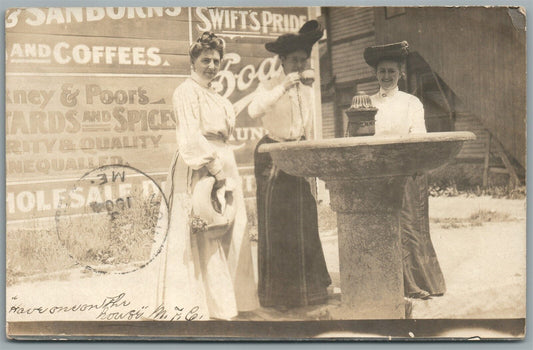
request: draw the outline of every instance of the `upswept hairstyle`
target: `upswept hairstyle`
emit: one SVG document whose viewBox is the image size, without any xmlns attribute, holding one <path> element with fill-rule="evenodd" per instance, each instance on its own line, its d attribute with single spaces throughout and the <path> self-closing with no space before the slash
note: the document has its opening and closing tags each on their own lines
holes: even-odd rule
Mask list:
<svg viewBox="0 0 533 350">
<path fill-rule="evenodd" d="M 200 56 L 203 51 L 210 49 L 216 50 L 220 55 L 220 59 L 224 58 L 223 57 L 224 51 L 224 41 L 216 36 L 213 32 L 204 32 L 197 40 L 197 41 L 190 46 L 189 51 L 189 55 L 192 63 Z"/>
</svg>

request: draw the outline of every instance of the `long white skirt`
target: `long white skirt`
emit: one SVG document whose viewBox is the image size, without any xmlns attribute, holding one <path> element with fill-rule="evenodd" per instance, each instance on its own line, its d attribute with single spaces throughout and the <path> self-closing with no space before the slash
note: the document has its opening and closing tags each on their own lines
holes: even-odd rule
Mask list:
<svg viewBox="0 0 533 350">
<path fill-rule="evenodd" d="M 237 185 L 233 194 L 236 211 L 235 221 L 232 230 L 220 239 L 210 239 L 199 233 L 191 235 L 190 228 L 191 202 L 190 197 L 196 182 L 203 174 L 207 174 L 205 168 L 195 172 L 184 163 L 178 152 L 171 165 L 165 191 L 169 206 L 168 213 L 163 209 L 158 224 L 160 234 L 167 234 L 166 240 L 161 251 L 153 262 L 158 265 L 157 305 L 162 305 L 171 314 L 183 309 L 183 319 L 188 311 L 195 309 L 199 319 L 205 320 L 210 318 L 229 319 L 237 315 L 238 311 L 250 311 L 259 307 L 255 282 L 249 237 L 247 231 L 247 219 L 241 181 L 233 152 L 227 144 L 217 141 L 210 141 L 223 164 L 223 169 L 227 177 L 232 179 Z"/>
</svg>

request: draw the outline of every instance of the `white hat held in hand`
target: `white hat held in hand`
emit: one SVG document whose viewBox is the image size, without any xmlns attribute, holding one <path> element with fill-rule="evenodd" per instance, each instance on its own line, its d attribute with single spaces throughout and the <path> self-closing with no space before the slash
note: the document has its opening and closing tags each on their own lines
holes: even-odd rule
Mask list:
<svg viewBox="0 0 533 350">
<path fill-rule="evenodd" d="M 234 221 L 236 212 L 234 200 L 232 191 L 227 188 L 225 195 L 226 204 L 222 213 L 218 212 L 213 205 L 216 204 L 216 196 L 213 189 L 216 179 L 211 176 L 205 176 L 196 183 L 192 196 L 192 204 L 193 216 L 196 220 L 200 219 L 205 224 L 203 228 L 199 230 L 194 227 L 194 222 L 192 228 L 194 233 L 208 235 L 209 238 L 216 239 L 221 237 L 228 232 Z"/>
</svg>

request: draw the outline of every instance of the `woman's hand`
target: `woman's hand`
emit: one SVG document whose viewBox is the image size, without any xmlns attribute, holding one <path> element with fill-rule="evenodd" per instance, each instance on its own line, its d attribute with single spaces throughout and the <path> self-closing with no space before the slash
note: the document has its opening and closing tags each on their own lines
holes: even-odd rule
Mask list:
<svg viewBox="0 0 533 350">
<path fill-rule="evenodd" d="M 224 187 L 226 184 L 226 178 L 219 178 L 215 177 L 216 180 L 214 185 L 214 189 L 215 191 L 222 187 Z"/>
<path fill-rule="evenodd" d="M 216 190 L 216 196 L 218 201 L 220 205 L 220 212 L 223 213 L 224 213 L 226 205 L 225 195 L 226 191 L 226 186 L 222 186 L 222 187 Z"/>
<path fill-rule="evenodd" d="M 309 86 L 313 86 L 312 85 L 315 80 L 315 74 L 313 69 L 308 69 L 304 71 L 300 74 L 300 76 L 302 84 Z"/>
<path fill-rule="evenodd" d="M 228 178 L 221 181 L 216 181 L 215 186 L 214 184 L 215 195 L 219 205 L 220 205 L 220 213 L 224 213 L 226 202 L 225 196 L 226 192 L 233 192 L 236 188 L 237 184 L 230 178 Z"/>
<path fill-rule="evenodd" d="M 220 205 L 220 213 L 224 213 L 225 208 L 226 204 L 225 196 L 226 190 L 226 179 L 224 178 L 222 179 L 217 179 L 214 185 L 215 195 L 216 193 L 216 198 Z"/>
<path fill-rule="evenodd" d="M 292 72 L 294 73 L 290 73 L 287 75 L 282 83 L 282 85 L 286 91 L 295 85 L 299 83 L 300 83 L 300 74 L 297 72 Z"/>
</svg>

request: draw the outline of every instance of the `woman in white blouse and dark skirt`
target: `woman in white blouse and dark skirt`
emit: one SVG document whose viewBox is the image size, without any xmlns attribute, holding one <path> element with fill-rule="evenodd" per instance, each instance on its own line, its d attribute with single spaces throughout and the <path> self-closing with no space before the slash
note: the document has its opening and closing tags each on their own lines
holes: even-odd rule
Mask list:
<svg viewBox="0 0 533 350">
<path fill-rule="evenodd" d="M 235 113 L 231 102 L 211 89 L 211 82 L 219 71 L 224 49 L 223 41 L 214 34 L 207 31 L 191 46 L 189 52 L 192 70 L 191 76 L 175 89 L 172 100 L 177 122 L 177 151 L 170 167 L 166 193 L 169 204 L 168 228 L 164 217 L 158 221 L 167 229 L 167 239 L 158 259 L 159 265 L 159 278 L 157 288 L 158 305 L 164 305 L 167 312 L 173 315 L 181 308 L 188 311 L 197 306 L 196 313 L 206 319 L 231 319 L 241 311 L 250 311 L 259 307 L 254 277 L 251 250 L 247 229 L 247 220 L 241 182 L 232 148 L 226 143 L 235 126 Z M 203 233 L 191 231 L 191 200 L 196 184 L 206 177 L 215 177 L 213 189 L 219 194 L 232 190 L 235 215 L 233 225 L 223 237 L 214 239 Z"/>
<path fill-rule="evenodd" d="M 316 202 L 311 190 L 310 184 L 305 178 L 297 177 L 287 174 L 276 167 L 268 153 L 258 153 L 257 148 L 254 155 L 257 190 L 258 229 L 258 258 L 259 274 L 258 293 L 260 302 L 263 307 L 275 307 L 281 309 L 327 302 L 327 287 L 331 282 L 327 269 L 318 232 Z M 284 34 L 275 41 L 264 44 L 267 50 L 278 55 L 281 61 L 283 69 L 281 75 L 261 83 L 248 109 L 251 118 L 260 118 L 268 134 L 259 141 L 257 147 L 265 143 L 295 141 L 312 138 L 314 96 L 312 88 L 302 83 L 310 84 L 302 73 L 308 68 L 309 58 L 313 44 L 322 37 L 323 31 L 318 22 L 313 20 L 305 23 L 297 34 Z"/>
<path fill-rule="evenodd" d="M 400 223 L 403 258 L 403 268 L 405 296 L 409 297 L 426 299 L 432 296 L 442 295 L 446 290 L 444 278 L 431 241 L 429 229 L 428 204 L 428 184 L 426 175 L 415 175 L 408 178 L 406 182 L 402 208 L 400 216 Z M 371 97 L 373 105 L 379 109 L 376 115 L 375 136 L 402 135 L 414 133 L 426 133 L 423 105 L 418 98 L 405 92 L 399 91 L 398 82 L 404 74 L 405 59 L 408 54 L 408 43 L 404 41 L 399 43 L 366 48 L 364 52 L 364 59 L 375 71 L 380 88 L 379 92 Z"/>
</svg>

